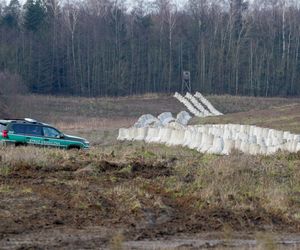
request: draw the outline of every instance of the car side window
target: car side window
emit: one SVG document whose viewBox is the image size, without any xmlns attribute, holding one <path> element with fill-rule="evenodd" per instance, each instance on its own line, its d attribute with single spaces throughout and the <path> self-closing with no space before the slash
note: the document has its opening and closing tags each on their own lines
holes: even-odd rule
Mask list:
<svg viewBox="0 0 300 250">
<path fill-rule="evenodd" d="M 29 135 L 42 136 L 42 130 L 41 126 L 31 125 L 26 125 L 26 135 Z"/>
<path fill-rule="evenodd" d="M 58 138 L 59 138 L 60 134 L 56 129 L 48 127 L 43 127 L 43 132 L 45 137 Z"/>
<path fill-rule="evenodd" d="M 26 126 L 23 124 L 13 124 L 12 127 L 13 132 L 16 134 L 25 134 L 26 130 Z"/>
</svg>

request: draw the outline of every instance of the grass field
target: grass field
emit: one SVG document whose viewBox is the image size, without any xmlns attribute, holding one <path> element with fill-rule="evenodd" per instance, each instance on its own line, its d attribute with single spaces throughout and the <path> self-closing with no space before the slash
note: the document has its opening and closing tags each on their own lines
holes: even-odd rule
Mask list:
<svg viewBox="0 0 300 250">
<path fill-rule="evenodd" d="M 249 156 L 236 152 L 229 156 L 206 155 L 184 148 L 132 142 L 117 142 L 117 128 L 132 125 L 141 114 L 148 113 L 156 115 L 164 111 L 179 112 L 185 108 L 172 97 L 154 95 L 113 99 L 109 98 L 90 99 L 65 97 L 35 96 L 16 96 L 15 105 L 9 109 L 17 117 L 31 117 L 51 123 L 69 133 L 86 137 L 93 143 L 92 149 L 86 152 L 40 149 L 27 147 L 15 148 L 1 148 L 0 191 L 0 249 L 5 247 L 20 248 L 88 248 L 133 249 L 129 242 L 143 242 L 143 240 L 170 240 L 189 237 L 205 233 L 204 239 L 222 239 L 212 247 L 217 249 L 230 248 L 233 238 L 238 237 L 243 240 L 256 239 L 257 243 L 253 248 L 264 249 L 284 249 L 284 245 L 278 245 L 278 239 L 286 234 L 297 238 L 300 227 L 300 154 L 292 154 L 280 153 L 275 156 Z M 299 127 L 300 101 L 297 99 L 212 96 L 208 98 L 226 115 L 221 117 L 202 119 L 193 118 L 193 123 L 245 123 L 290 130 L 300 133 Z M 183 243 L 179 249 L 193 249 L 193 245 Z M 236 249 L 251 249 L 241 243 Z M 144 249 L 147 245 L 141 245 L 138 249 Z"/>
<path fill-rule="evenodd" d="M 67 132 L 72 133 L 78 133 L 86 137 L 94 144 L 108 146 L 106 145 L 115 144 L 115 140 L 118 128 L 132 126 L 142 114 L 147 114 L 158 115 L 163 112 L 169 111 L 175 115 L 179 112 L 186 109 L 183 104 L 179 103 L 176 99 L 171 96 L 153 94 L 144 96 L 125 97 L 115 98 L 87 98 L 59 97 L 35 95 L 21 95 L 14 97 L 14 101 L 9 107 L 12 116 L 19 117 L 30 117 L 50 123 Z M 300 133 L 300 129 L 298 125 L 300 120 L 300 98 L 262 98 L 231 96 L 208 96 L 209 100 L 221 111 L 226 114 L 225 116 L 202 119 L 198 119 L 194 118 L 193 123 L 229 123 L 252 124 L 273 128 L 289 130 Z"/>
</svg>

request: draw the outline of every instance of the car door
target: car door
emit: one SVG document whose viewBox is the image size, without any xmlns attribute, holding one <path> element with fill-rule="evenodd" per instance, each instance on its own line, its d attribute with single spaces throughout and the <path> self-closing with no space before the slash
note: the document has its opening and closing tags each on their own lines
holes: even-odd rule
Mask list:
<svg viewBox="0 0 300 250">
<path fill-rule="evenodd" d="M 56 147 L 65 147 L 64 142 L 64 141 L 61 137 L 61 133 L 57 130 L 54 128 L 46 126 L 43 126 L 43 128 L 44 144 L 45 146 Z"/>
<path fill-rule="evenodd" d="M 26 126 L 25 133 L 26 144 L 31 145 L 38 146 L 42 146 L 43 144 L 43 138 L 44 140 L 42 133 L 42 127 L 39 125 L 35 125 L 27 124 L 26 123 L 25 128 Z"/>
<path fill-rule="evenodd" d="M 9 125 L 8 131 L 9 129 L 9 140 L 16 145 L 25 145 L 26 143 L 26 134 L 25 136 L 26 130 L 26 126 L 23 124 L 12 123 L 10 127 Z"/>
</svg>

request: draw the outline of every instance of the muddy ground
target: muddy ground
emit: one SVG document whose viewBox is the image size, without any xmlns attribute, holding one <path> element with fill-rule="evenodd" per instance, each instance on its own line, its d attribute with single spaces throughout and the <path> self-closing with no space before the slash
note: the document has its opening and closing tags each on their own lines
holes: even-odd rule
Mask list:
<svg viewBox="0 0 300 250">
<path fill-rule="evenodd" d="M 2 163 L 2 170 L 0 176 L 0 249 L 93 249 L 98 248 L 122 249 L 148 249 L 169 247 L 174 248 L 194 249 L 200 247 L 239 247 L 243 246 L 252 247 L 256 245 L 254 232 L 258 231 L 267 233 L 271 232 L 277 235 L 283 232 L 287 233 L 286 237 L 272 239 L 272 244 L 276 242 L 290 247 L 299 244 L 299 235 L 295 234 L 300 228 L 300 222 L 289 218 L 278 213 L 271 213 L 262 208 L 239 210 L 207 204 L 202 205 L 204 209 L 194 208 L 195 198 L 187 195 L 181 197 L 159 184 L 167 178 L 171 179 L 178 175 L 175 169 L 176 164 L 180 163 L 180 158 L 167 156 L 162 158 L 152 157 L 155 153 L 147 152 L 143 158 L 134 153 L 130 157 L 117 155 L 113 152 L 101 155 L 100 151 L 86 152 L 67 152 L 30 149 L 18 149 L 21 155 L 27 154 L 27 158 L 22 156 L 16 160 L 1 159 Z M 182 183 L 192 183 L 194 178 L 190 173 L 180 178 Z M 28 159 L 29 154 L 40 154 L 35 160 Z M 244 231 L 243 235 L 234 233 Z M 45 158 L 39 158 L 43 153 Z M 208 232 L 214 232 L 213 236 Z"/>
</svg>

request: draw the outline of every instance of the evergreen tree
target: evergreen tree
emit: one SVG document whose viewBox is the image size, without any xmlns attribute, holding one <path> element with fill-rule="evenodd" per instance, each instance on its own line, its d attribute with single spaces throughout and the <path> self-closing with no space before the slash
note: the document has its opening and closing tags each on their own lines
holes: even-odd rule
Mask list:
<svg viewBox="0 0 300 250">
<path fill-rule="evenodd" d="M 28 0 L 25 5 L 25 9 L 24 24 L 25 28 L 29 31 L 35 32 L 39 30 L 40 30 L 44 23 L 46 15 L 46 11 L 45 6 L 44 6 L 42 1 L 40 0 Z"/>
<path fill-rule="evenodd" d="M 10 28 L 15 28 L 19 26 L 20 10 L 21 7 L 19 1 L 17 0 L 11 0 L 9 5 L 8 6 L 4 8 L 2 21 L 2 25 L 4 25 Z"/>
</svg>

